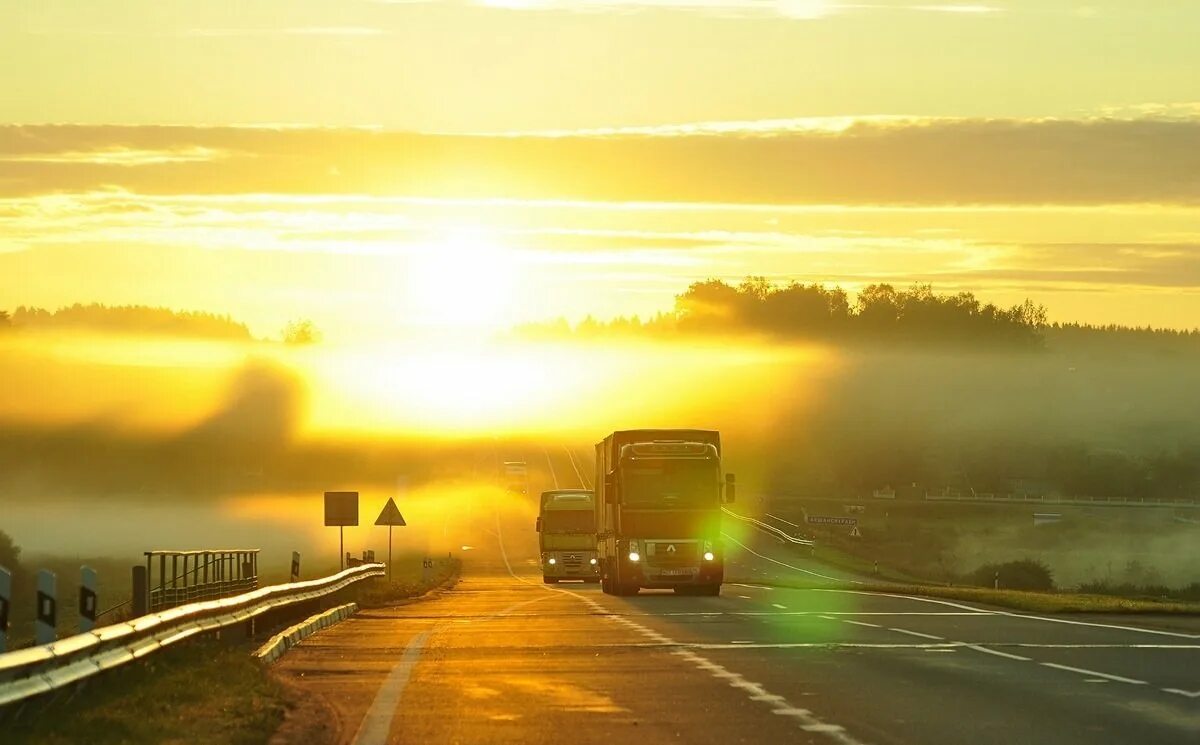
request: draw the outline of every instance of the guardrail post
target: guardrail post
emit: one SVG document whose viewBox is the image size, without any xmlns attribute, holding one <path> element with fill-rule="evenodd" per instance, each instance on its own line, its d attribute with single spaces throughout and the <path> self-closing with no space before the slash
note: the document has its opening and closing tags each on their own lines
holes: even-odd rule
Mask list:
<svg viewBox="0 0 1200 745">
<path fill-rule="evenodd" d="M 300 553 L 293 550 L 290 571 L 290 581 L 294 583 L 298 581 L 300 576 Z"/>
<path fill-rule="evenodd" d="M 139 617 L 148 614 L 150 610 L 149 585 L 149 572 L 147 566 L 135 565 L 132 569 L 132 612 L 134 617 Z"/>
<path fill-rule="evenodd" d="M 9 612 L 11 605 L 11 599 L 12 585 L 11 580 L 12 576 L 10 571 L 4 567 L 0 567 L 0 653 L 7 651 L 7 633 L 9 618 Z"/>
<path fill-rule="evenodd" d="M 56 575 L 48 570 L 39 570 L 37 577 L 37 600 L 35 622 L 35 641 L 37 645 L 44 645 L 56 641 L 57 604 L 56 589 Z"/>
<path fill-rule="evenodd" d="M 95 627 L 97 611 L 97 592 L 98 578 L 95 570 L 84 565 L 81 569 L 81 581 L 79 593 L 79 629 L 81 633 L 91 631 Z"/>
</svg>

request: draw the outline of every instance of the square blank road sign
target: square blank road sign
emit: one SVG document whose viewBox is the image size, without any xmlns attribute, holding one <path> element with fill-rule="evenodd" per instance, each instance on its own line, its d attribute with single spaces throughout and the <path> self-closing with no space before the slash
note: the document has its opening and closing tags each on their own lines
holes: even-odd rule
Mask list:
<svg viewBox="0 0 1200 745">
<path fill-rule="evenodd" d="M 325 526 L 358 526 L 358 508 L 359 492 L 324 492 L 325 503 L 324 522 Z"/>
</svg>

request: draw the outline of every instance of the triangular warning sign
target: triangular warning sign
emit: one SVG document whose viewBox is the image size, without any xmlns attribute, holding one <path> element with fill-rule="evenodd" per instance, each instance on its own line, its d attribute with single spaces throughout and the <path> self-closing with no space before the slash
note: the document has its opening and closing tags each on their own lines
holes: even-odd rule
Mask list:
<svg viewBox="0 0 1200 745">
<path fill-rule="evenodd" d="M 389 498 L 375 522 L 375 525 L 405 526 L 406 523 L 397 506 L 393 498 Z"/>
</svg>

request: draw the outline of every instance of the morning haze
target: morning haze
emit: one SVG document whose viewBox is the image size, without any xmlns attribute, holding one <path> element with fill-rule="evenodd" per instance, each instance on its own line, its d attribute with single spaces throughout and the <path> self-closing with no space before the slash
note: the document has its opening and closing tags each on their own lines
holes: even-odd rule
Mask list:
<svg viewBox="0 0 1200 745">
<path fill-rule="evenodd" d="M 1122 2 L 846 3 L 829 0 L 268 0 L 248 3 L 53 0 L 0 7 L 0 46 L 18 63 L 0 73 L 0 741 L 24 743 L 316 743 L 597 742 L 1182 743 L 1196 740 L 1200 614 L 1200 120 L 1196 7 Z"/>
</svg>

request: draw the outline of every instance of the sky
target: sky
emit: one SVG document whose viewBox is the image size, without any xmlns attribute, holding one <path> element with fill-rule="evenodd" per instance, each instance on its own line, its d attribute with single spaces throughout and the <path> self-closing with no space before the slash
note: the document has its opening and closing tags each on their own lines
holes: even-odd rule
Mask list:
<svg viewBox="0 0 1200 745">
<path fill-rule="evenodd" d="M 1008 304 L 1028 297 L 1049 307 L 1051 319 L 1189 328 L 1200 326 L 1200 49 L 1200 4 L 1168 1 L 827 2 L 808 0 L 0 0 L 0 308 L 80 302 L 141 303 L 229 313 L 269 336 L 295 317 L 310 317 L 330 334 L 386 334 L 410 327 L 498 326 L 558 316 L 649 314 L 666 309 L 689 282 L 711 277 L 838 283 L 852 291 L 872 282 L 922 282 Z"/>
</svg>

